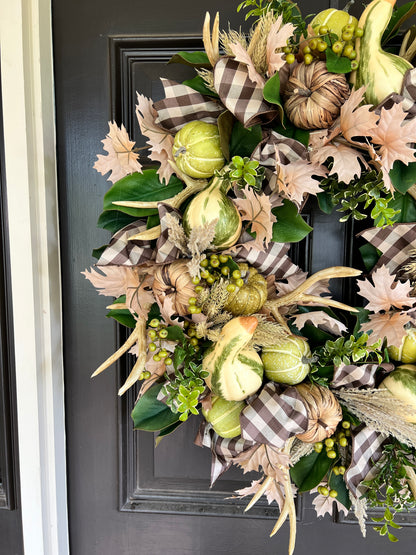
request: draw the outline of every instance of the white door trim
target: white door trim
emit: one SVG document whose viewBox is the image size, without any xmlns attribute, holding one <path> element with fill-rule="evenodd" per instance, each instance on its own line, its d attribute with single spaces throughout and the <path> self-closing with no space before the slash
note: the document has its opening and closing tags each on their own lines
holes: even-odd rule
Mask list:
<svg viewBox="0 0 416 555">
<path fill-rule="evenodd" d="M 69 553 L 67 506 L 63 370 L 61 292 L 56 163 L 54 96 L 51 17 L 51 0 L 0 0 L 0 36 L 1 72 L 4 128 L 5 174 L 10 244 L 10 264 L 14 329 L 21 501 L 24 546 L 26 555 L 64 555 Z"/>
</svg>

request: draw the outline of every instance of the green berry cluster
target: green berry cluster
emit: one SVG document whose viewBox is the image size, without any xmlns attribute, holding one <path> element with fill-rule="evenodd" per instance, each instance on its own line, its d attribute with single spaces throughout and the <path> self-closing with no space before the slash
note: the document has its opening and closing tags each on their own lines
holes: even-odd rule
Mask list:
<svg viewBox="0 0 416 555">
<path fill-rule="evenodd" d="M 202 337 L 198 333 L 196 329 L 196 327 L 194 323 L 185 320 L 184 324 L 184 328 L 189 339 L 189 343 L 193 346 L 195 352 L 198 352 L 200 349 L 200 341 Z"/>
<path fill-rule="evenodd" d="M 324 486 L 319 486 L 317 489 L 320 494 L 326 497 L 336 498 L 338 495 L 338 494 L 337 490 L 333 489 L 329 489 L 328 487 Z"/>
<path fill-rule="evenodd" d="M 212 253 L 208 258 L 201 261 L 200 265 L 201 269 L 200 274 L 200 280 L 195 288 L 195 292 L 198 293 L 202 291 L 203 287 L 200 282 L 205 282 L 206 285 L 211 286 L 218 280 L 222 278 L 225 279 L 229 279 L 230 274 L 233 273 L 231 267 L 230 262 L 232 262 L 232 258 L 228 255 Z M 193 279 L 198 280 L 199 278 L 195 278 Z"/>
<path fill-rule="evenodd" d="M 314 445 L 314 449 L 317 453 L 321 453 L 325 447 L 327 457 L 330 459 L 337 459 L 339 455 L 339 447 L 346 448 L 349 442 L 349 438 L 351 437 L 350 422 L 344 420 L 341 424 L 342 429 L 329 438 L 328 438 L 323 442 L 316 442 Z"/>
<path fill-rule="evenodd" d="M 172 359 L 169 355 L 168 351 L 162 346 L 162 341 L 168 338 L 168 331 L 166 326 L 157 318 L 153 318 L 150 322 L 147 330 L 147 334 L 151 341 L 148 345 L 148 350 L 153 353 L 153 360 L 158 362 L 163 359 L 166 365 L 168 366 L 172 365 Z M 146 379 L 150 377 L 150 372 L 144 371 L 140 377 L 140 379 Z"/>
</svg>

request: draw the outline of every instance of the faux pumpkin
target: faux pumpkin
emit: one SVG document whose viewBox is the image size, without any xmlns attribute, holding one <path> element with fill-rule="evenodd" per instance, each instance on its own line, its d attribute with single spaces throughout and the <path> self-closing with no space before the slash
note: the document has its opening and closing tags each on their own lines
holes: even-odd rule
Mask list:
<svg viewBox="0 0 416 555">
<path fill-rule="evenodd" d="M 288 336 L 280 341 L 279 343 L 268 347 L 264 347 L 262 351 L 262 359 L 264 366 L 266 377 L 272 381 L 292 385 L 298 384 L 304 380 L 310 371 L 310 365 L 306 360 L 311 357 L 311 350 L 306 340 L 301 337 L 295 336 Z"/>
<path fill-rule="evenodd" d="M 265 279 L 256 269 L 245 264 L 240 264 L 239 267 L 245 283 L 241 287 L 237 287 L 234 291 L 230 293 L 226 304 L 224 308 L 234 315 L 249 315 L 258 312 L 262 307 L 267 299 L 268 292 L 267 289 L 267 283 Z"/>
<path fill-rule="evenodd" d="M 342 410 L 337 400 L 329 388 L 314 384 L 308 384 L 305 383 L 295 386 L 302 397 L 306 407 L 308 416 L 308 429 L 303 433 L 296 435 L 297 438 L 307 443 L 313 443 L 321 441 L 332 436 L 336 429 L 338 424 L 342 419 Z"/>
<path fill-rule="evenodd" d="M 405 73 L 413 67 L 407 60 L 391 53 L 384 51 L 381 46 L 382 36 L 391 18 L 396 0 L 373 0 L 363 12 L 358 24 L 363 30 L 363 36 L 356 40 L 355 48 L 357 53 L 358 68 L 351 75 L 351 81 L 357 89 L 362 86 L 366 85 L 365 98 L 367 103 L 377 105 L 387 96 L 394 92 L 400 94 Z"/>
<path fill-rule="evenodd" d="M 196 178 L 208 178 L 213 176 L 215 171 L 221 169 L 224 165 L 225 161 L 221 150 L 218 126 L 201 121 L 191 121 L 179 130 L 175 136 L 172 152 L 179 169 L 191 177 Z"/>
<path fill-rule="evenodd" d="M 390 359 L 406 363 L 416 363 L 416 328 L 412 328 L 408 330 L 399 347 L 393 346 L 388 347 L 388 351 Z"/>
<path fill-rule="evenodd" d="M 329 31 L 336 34 L 341 39 L 343 27 L 347 25 L 352 25 L 356 26 L 358 22 L 356 18 L 348 13 L 346 10 L 340 10 L 333 8 L 324 10 L 316 15 L 311 22 L 311 26 L 316 34 L 319 34 L 319 30 L 322 25 L 328 27 Z"/>
<path fill-rule="evenodd" d="M 189 299 L 195 296 L 195 286 L 189 273 L 187 264 L 188 260 L 177 260 L 171 263 L 162 265 L 157 268 L 154 274 L 154 279 L 152 288 L 155 295 L 163 304 L 163 300 L 167 297 L 171 299 L 173 303 L 173 308 L 178 315 L 183 316 L 189 313 Z"/>
<path fill-rule="evenodd" d="M 217 219 L 213 243 L 216 248 L 227 248 L 235 244 L 240 236 L 242 225 L 240 214 L 232 201 L 226 193 L 230 183 L 218 176 L 213 178 L 211 182 L 207 188 L 197 194 L 192 200 L 185 211 L 182 222 L 185 232 L 189 235 L 192 229 L 199 226 L 205 226 Z"/>
<path fill-rule="evenodd" d="M 219 339 L 203 359 L 203 370 L 210 374 L 205 380 L 207 385 L 215 395 L 229 401 L 241 401 L 256 392 L 262 384 L 263 372 L 263 367 L 260 357 L 254 349 L 246 347 L 253 335 L 258 323 L 257 319 L 253 316 L 236 317 L 224 325 Z"/>
</svg>

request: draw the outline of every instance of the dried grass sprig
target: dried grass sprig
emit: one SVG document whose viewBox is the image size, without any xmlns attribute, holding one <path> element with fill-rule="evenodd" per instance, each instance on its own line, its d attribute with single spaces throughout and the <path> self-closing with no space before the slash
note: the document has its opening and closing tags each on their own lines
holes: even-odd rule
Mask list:
<svg viewBox="0 0 416 555">
<path fill-rule="evenodd" d="M 183 228 L 179 221 L 177 216 L 167 213 L 164 218 L 166 225 L 168 229 L 168 234 L 170 242 L 184 254 L 186 255 L 188 252 L 187 242 L 187 238 Z"/>
<path fill-rule="evenodd" d="M 295 439 L 291 447 L 290 456 L 290 465 L 294 465 L 303 457 L 308 455 L 314 451 L 314 443 L 306 443 L 296 438 Z"/>
<path fill-rule="evenodd" d="M 267 56 L 267 39 L 273 24 L 276 20 L 276 17 L 271 10 L 260 18 L 252 34 L 247 51 L 257 71 L 262 75 L 266 74 L 268 69 Z"/>
<path fill-rule="evenodd" d="M 213 73 L 212 71 L 205 68 L 199 69 L 197 67 L 196 71 L 197 73 L 203 80 L 208 89 L 215 93 L 217 92 L 214 86 L 214 78 Z"/>
<path fill-rule="evenodd" d="M 228 282 L 222 279 L 221 279 L 213 284 L 208 292 L 208 295 L 205 299 L 206 293 L 202 292 L 198 302 L 202 308 L 202 312 L 207 316 L 207 320 L 212 322 L 214 318 L 218 316 L 222 312 L 228 298 L 228 294 L 227 288 Z"/>
<path fill-rule="evenodd" d="M 279 342 L 280 340 L 289 335 L 288 330 L 278 322 L 274 322 L 268 321 L 262 318 L 259 318 L 259 323 L 255 331 L 252 339 L 249 345 L 255 347 L 265 347 L 273 345 Z M 262 316 L 260 315 L 254 315 L 257 316 Z"/>
<path fill-rule="evenodd" d="M 412 447 L 416 448 L 416 426 L 404 420 L 405 417 L 416 412 L 411 406 L 405 404 L 400 400 L 395 398 L 385 389 L 367 389 L 363 390 L 355 388 L 343 389 L 337 390 L 333 390 L 334 395 L 356 416 L 363 422 L 376 431 L 388 435 L 392 435 L 401 442 Z"/>
<path fill-rule="evenodd" d="M 238 43 L 242 45 L 244 49 L 247 49 L 248 43 L 247 45 L 247 40 L 245 34 L 241 30 L 237 31 L 229 28 L 229 31 L 222 31 L 220 34 L 220 43 L 222 48 L 227 56 L 234 56 L 233 50 L 230 45 L 233 44 Z"/>
</svg>

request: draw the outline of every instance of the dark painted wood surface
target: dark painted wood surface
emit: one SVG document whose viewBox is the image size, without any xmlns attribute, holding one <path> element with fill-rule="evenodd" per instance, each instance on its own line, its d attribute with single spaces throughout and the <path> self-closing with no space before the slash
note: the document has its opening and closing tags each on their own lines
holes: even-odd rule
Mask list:
<svg viewBox="0 0 416 555">
<path fill-rule="evenodd" d="M 154 99 L 161 94 L 158 76 L 173 76 L 174 69 L 155 57 L 158 42 L 167 50 L 175 43 L 175 51 L 200 35 L 205 9 L 220 10 L 223 26 L 228 20 L 237 25 L 244 19 L 234 13 L 238 2 L 213 0 L 207 3 L 184 0 L 160 0 L 157 5 L 134 0 L 72 0 L 53 0 L 53 12 L 55 61 L 63 283 L 69 502 L 71 549 L 75 555 L 171 555 L 217 554 L 287 553 L 288 525 L 272 541 L 267 537 L 273 525 L 266 508 L 260 507 L 256 514 L 241 517 L 241 511 L 235 506 L 234 516 L 225 517 L 214 491 L 228 491 L 245 479 L 234 470 L 212 493 L 208 488 L 210 452 L 192 446 L 194 431 L 191 427 L 168 438 L 154 451 L 151 436 L 132 434 L 128 415 L 133 405 L 134 391 L 119 402 L 116 392 L 127 368 L 111 368 L 91 382 L 89 375 L 117 346 L 117 330 L 112 322 L 104 318 L 107 299 L 99 296 L 79 272 L 92 264 L 91 250 L 108 241 L 108 234 L 95 228 L 104 195 L 110 184 L 92 169 L 96 154 L 101 151 L 101 140 L 108 130 L 107 121 L 114 116 L 137 136 L 137 126 L 132 115 L 135 88 Z M 413 554 L 411 540 L 415 530 L 403 530 L 398 546 L 391 545 L 369 530 L 369 540 L 363 541 L 356 525 L 331 523 L 328 519 L 317 521 L 307 498 L 299 507 L 297 553 L 347 554 L 351 552 L 374 554 Z M 351 261 L 350 229 L 312 210 L 310 216 L 315 231 L 306 251 L 300 250 L 300 258 L 309 271 Z M 329 5 L 325 0 L 302 3 L 306 12 L 317 12 Z M 127 54 L 116 48 L 115 43 L 132 47 Z M 330 233 L 337 238 L 330 250 L 326 239 Z M 122 72 L 115 56 L 124 56 L 125 66 Z"/>
</svg>

